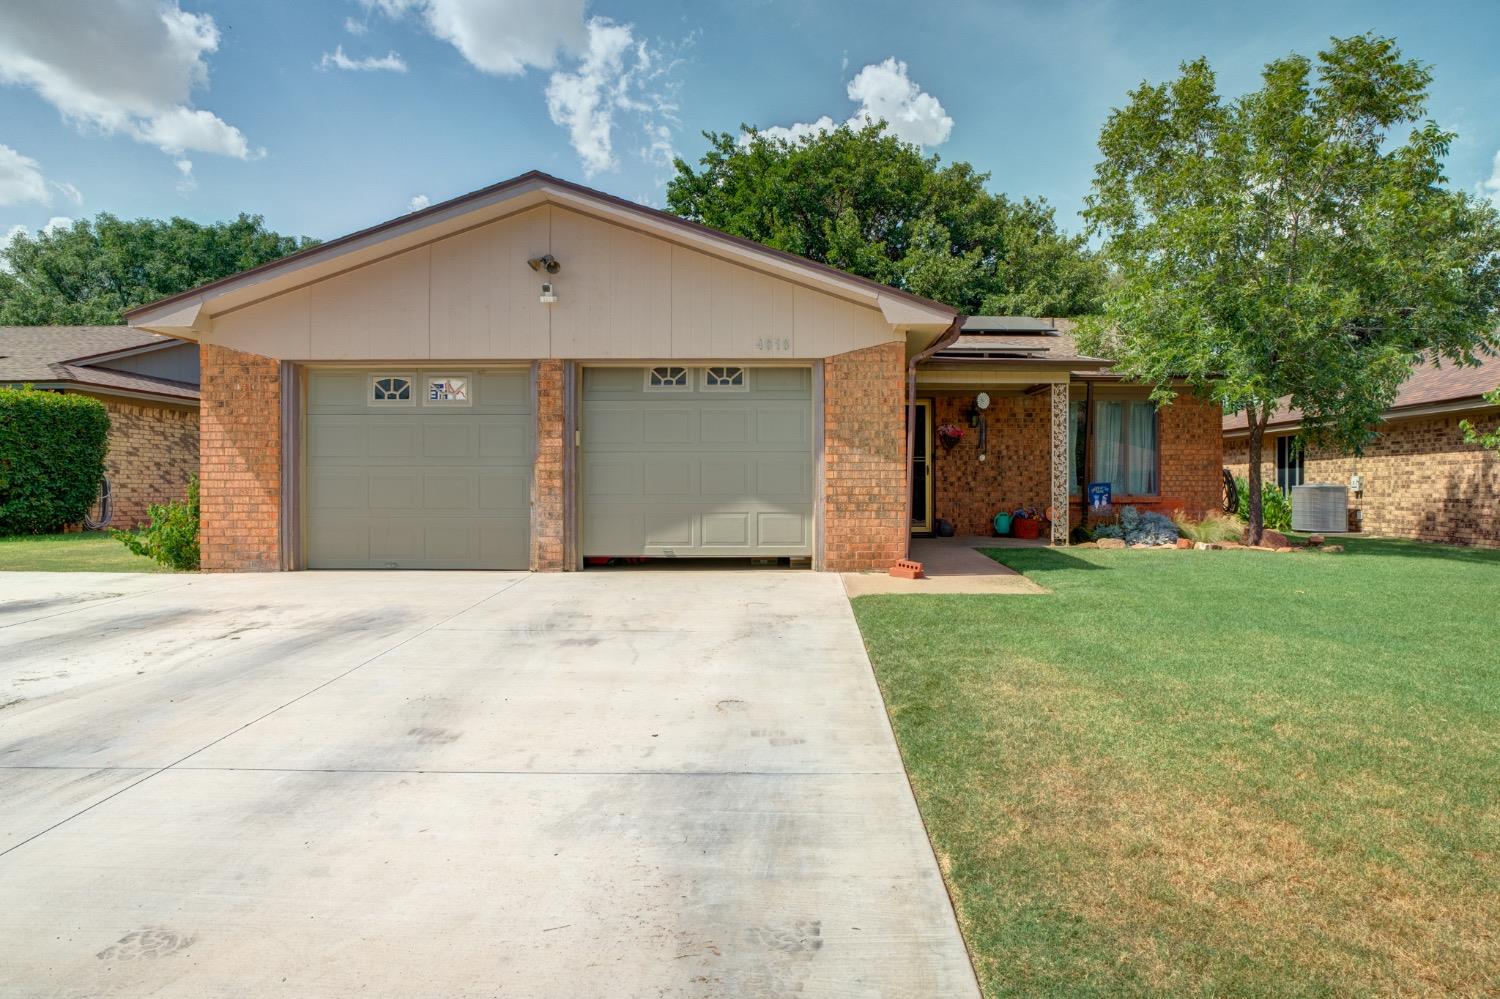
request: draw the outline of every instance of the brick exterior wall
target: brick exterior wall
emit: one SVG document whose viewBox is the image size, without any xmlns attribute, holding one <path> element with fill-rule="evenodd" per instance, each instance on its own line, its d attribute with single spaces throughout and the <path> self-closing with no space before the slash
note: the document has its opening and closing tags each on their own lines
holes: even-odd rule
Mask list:
<svg viewBox="0 0 1500 999">
<path fill-rule="evenodd" d="M 202 568 L 207 571 L 269 571 L 280 569 L 281 429 L 279 363 L 275 360 L 210 344 L 201 345 L 200 478 Z"/>
<path fill-rule="evenodd" d="M 558 571 L 564 569 L 564 428 L 563 360 L 546 359 L 536 362 L 536 460 L 533 479 L 532 512 L 531 569 L 538 571 Z"/>
<path fill-rule="evenodd" d="M 978 430 L 968 427 L 967 411 L 975 393 L 933 396 L 933 427 L 952 422 L 966 428 L 966 437 L 950 450 L 934 440 L 934 516 L 952 521 L 958 534 L 992 535 L 994 513 L 1024 507 L 1046 508 L 1050 503 L 1050 403 L 1048 394 L 993 396 L 985 418 L 988 428 L 987 460 L 979 461 Z M 1159 497 L 1128 500 L 1140 509 L 1179 507 L 1195 515 L 1219 508 L 1222 459 L 1221 410 L 1213 403 L 1185 394 L 1160 410 L 1158 433 L 1160 459 Z M 1075 498 L 1070 507 L 1070 524 L 1081 524 L 1083 499 Z M 1074 386 L 1071 398 L 1081 400 L 1083 389 Z"/>
<path fill-rule="evenodd" d="M 108 411 L 110 426 L 105 467 L 110 483 L 114 509 L 112 527 L 132 528 L 148 521 L 148 505 L 185 499 L 190 477 L 198 473 L 198 409 L 149 402 L 101 399 Z"/>
<path fill-rule="evenodd" d="M 987 426 L 986 460 L 980 461 L 979 430 L 969 427 L 967 413 L 975 395 L 971 393 L 933 397 L 934 455 L 933 503 L 935 517 L 953 521 L 958 535 L 993 535 L 992 517 L 998 512 L 1023 506 L 1044 508 L 1050 503 L 1050 400 L 1048 394 L 1009 396 L 995 395 L 983 418 Z M 965 428 L 965 437 L 950 449 L 939 443 L 934 428 L 951 422 Z"/>
<path fill-rule="evenodd" d="M 1304 482 L 1348 485 L 1352 473 L 1361 475 L 1362 494 L 1350 494 L 1350 508 L 1363 511 L 1359 529 L 1370 534 L 1455 544 L 1500 547 L 1500 454 L 1464 442 L 1459 422 L 1467 416 L 1480 430 L 1500 427 L 1500 416 L 1492 412 L 1429 416 L 1387 423 L 1359 459 L 1325 448 L 1309 448 L 1304 457 Z M 1225 442 L 1225 464 L 1237 476 L 1248 475 L 1248 442 L 1239 438 Z M 1276 438 L 1268 434 L 1262 449 L 1262 473 L 1266 480 L 1275 483 Z"/>
<path fill-rule="evenodd" d="M 904 556 L 909 532 L 906 505 L 905 363 L 904 344 L 898 341 L 830 357 L 824 362 L 824 567 L 831 571 L 884 570 Z"/>
</svg>

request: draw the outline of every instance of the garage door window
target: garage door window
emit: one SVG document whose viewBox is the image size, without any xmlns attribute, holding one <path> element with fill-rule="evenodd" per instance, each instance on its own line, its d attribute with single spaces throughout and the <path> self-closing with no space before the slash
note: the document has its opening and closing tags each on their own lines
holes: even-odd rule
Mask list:
<svg viewBox="0 0 1500 999">
<path fill-rule="evenodd" d="M 741 366 L 713 366 L 703 369 L 702 386 L 705 391 L 727 392 L 742 392 L 748 390 L 747 370 Z"/>
<path fill-rule="evenodd" d="M 645 385 L 645 390 L 649 392 L 670 392 L 691 391 L 692 387 L 688 368 L 678 366 L 659 366 L 647 369 Z"/>
<path fill-rule="evenodd" d="M 372 404 L 381 405 L 408 405 L 413 402 L 412 379 L 406 376 L 378 375 L 371 378 L 369 399 Z"/>
<path fill-rule="evenodd" d="M 459 375 L 436 375 L 427 377 L 427 386 L 426 401 L 429 405 L 444 406 L 468 406 L 470 401 L 468 376 Z"/>
</svg>

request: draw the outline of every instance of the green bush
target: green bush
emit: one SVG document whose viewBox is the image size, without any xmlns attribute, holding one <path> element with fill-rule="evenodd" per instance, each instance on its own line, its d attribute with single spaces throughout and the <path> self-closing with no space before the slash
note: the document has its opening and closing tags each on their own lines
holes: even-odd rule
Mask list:
<svg viewBox="0 0 1500 999">
<path fill-rule="evenodd" d="M 36 390 L 0 388 L 0 535 L 55 533 L 70 523 L 80 522 L 98 497 L 108 445 L 109 418 L 104 404 L 88 396 Z"/>
<path fill-rule="evenodd" d="M 186 502 L 173 501 L 163 504 L 153 504 L 148 507 L 149 524 L 138 532 L 114 531 L 112 535 L 134 553 L 152 558 L 158 562 L 178 570 L 196 570 L 199 566 L 199 491 L 197 477 L 190 480 Z"/>
<path fill-rule="evenodd" d="M 1263 527 L 1282 532 L 1291 530 L 1292 508 L 1289 496 L 1284 494 L 1274 482 L 1262 480 Z M 1235 478 L 1239 504 L 1239 512 L 1242 517 L 1249 518 L 1249 493 L 1248 480 L 1244 478 Z"/>
</svg>

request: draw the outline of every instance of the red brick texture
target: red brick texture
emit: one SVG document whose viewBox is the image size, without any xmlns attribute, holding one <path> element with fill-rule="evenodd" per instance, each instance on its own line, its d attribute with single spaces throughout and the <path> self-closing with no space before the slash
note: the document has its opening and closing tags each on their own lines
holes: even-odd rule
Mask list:
<svg viewBox="0 0 1500 999">
<path fill-rule="evenodd" d="M 205 343 L 200 349 L 201 376 L 200 447 L 201 562 L 204 571 L 272 571 L 280 569 L 281 429 L 279 364 L 276 360 Z"/>
<path fill-rule="evenodd" d="M 1361 530 L 1372 534 L 1454 544 L 1500 547 L 1500 453 L 1465 443 L 1460 421 L 1466 417 L 1480 430 L 1500 428 L 1500 415 L 1479 412 L 1432 416 L 1385 423 L 1378 436 L 1358 459 L 1326 448 L 1310 448 L 1304 458 L 1304 482 L 1348 485 L 1352 474 L 1361 475 L 1362 493 L 1350 495 L 1350 508 L 1362 510 Z M 1248 445 L 1244 439 L 1225 441 L 1225 463 L 1237 477 L 1248 475 Z M 1262 449 L 1262 473 L 1266 481 L 1275 482 L 1275 437 L 1268 435 Z"/>
<path fill-rule="evenodd" d="M 980 461 L 979 430 L 969 427 L 967 412 L 975 396 L 971 393 L 933 397 L 934 449 L 934 517 L 952 521 L 958 535 L 993 535 L 993 517 L 997 512 L 1024 507 L 1046 508 L 1050 501 L 1050 402 L 1048 394 L 1002 396 L 995 393 L 984 418 L 988 430 L 984 461 Z M 965 437 L 950 449 L 939 442 L 934 428 L 949 423 L 965 428 Z"/>
<path fill-rule="evenodd" d="M 198 473 L 198 409 L 147 402 L 102 399 L 110 418 L 109 449 L 104 463 L 110 483 L 114 509 L 112 527 L 132 528 L 148 521 L 148 505 L 185 499 L 190 477 Z"/>
<path fill-rule="evenodd" d="M 965 438 L 949 450 L 934 438 L 934 516 L 952 521 L 958 534 L 992 535 L 994 513 L 1026 507 L 1045 509 L 1050 503 L 1050 401 L 1048 393 L 1004 395 L 993 393 L 991 406 L 984 416 L 988 429 L 985 461 L 979 461 L 978 430 L 968 426 L 967 412 L 975 393 L 933 396 L 934 427 L 950 422 L 966 428 Z M 1133 497 L 1122 500 L 1143 510 L 1179 506 L 1195 516 L 1219 506 L 1222 453 L 1221 412 L 1215 404 L 1184 394 L 1159 412 L 1160 483 L 1158 497 Z M 1081 524 L 1082 497 L 1074 497 L 1070 510 L 1071 524 Z M 1082 399 L 1083 387 L 1072 386 L 1071 399 Z"/>
<path fill-rule="evenodd" d="M 536 460 L 533 479 L 532 514 L 531 568 L 536 571 L 559 571 L 565 568 L 564 561 L 564 410 L 563 361 L 554 359 L 536 361 Z"/>
<path fill-rule="evenodd" d="M 827 358 L 824 364 L 824 567 L 830 571 L 885 570 L 904 556 L 909 532 L 906 505 L 905 362 L 904 343 L 892 342 Z"/>
</svg>

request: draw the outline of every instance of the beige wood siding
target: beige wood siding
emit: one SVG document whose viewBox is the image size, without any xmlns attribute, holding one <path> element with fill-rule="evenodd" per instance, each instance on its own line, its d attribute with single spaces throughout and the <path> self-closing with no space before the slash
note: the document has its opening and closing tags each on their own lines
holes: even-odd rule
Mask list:
<svg viewBox="0 0 1500 999">
<path fill-rule="evenodd" d="M 216 317 L 203 341 L 286 360 L 499 360 L 555 357 L 577 359 L 731 359 L 768 361 L 825 357 L 903 338 L 877 310 L 570 209 L 542 205 Z M 560 301 L 550 306 L 538 302 L 543 276 L 528 269 L 526 259 L 550 252 L 560 260 L 563 270 L 551 279 Z"/>
</svg>

